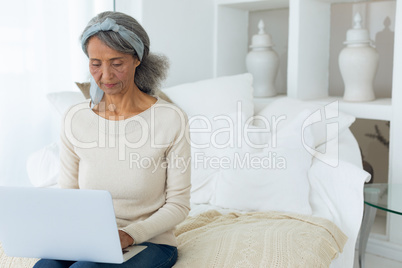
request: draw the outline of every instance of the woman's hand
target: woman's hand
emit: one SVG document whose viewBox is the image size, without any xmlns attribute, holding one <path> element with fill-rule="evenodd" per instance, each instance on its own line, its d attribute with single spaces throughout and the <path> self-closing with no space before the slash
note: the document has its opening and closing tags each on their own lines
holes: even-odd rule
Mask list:
<svg viewBox="0 0 402 268">
<path fill-rule="evenodd" d="M 123 231 L 119 230 L 119 234 L 121 246 L 122 250 L 123 249 L 127 247 L 132 245 L 134 242 L 133 238 L 129 235 Z"/>
</svg>

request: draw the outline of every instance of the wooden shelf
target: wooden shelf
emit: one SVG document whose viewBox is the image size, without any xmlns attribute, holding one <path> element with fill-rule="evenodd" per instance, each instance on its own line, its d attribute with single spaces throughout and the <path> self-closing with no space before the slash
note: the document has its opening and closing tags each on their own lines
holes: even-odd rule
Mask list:
<svg viewBox="0 0 402 268">
<path fill-rule="evenodd" d="M 288 8 L 289 6 L 289 0 L 216 0 L 216 4 L 222 6 L 230 7 L 244 10 L 249 11 L 265 10 L 274 9 Z"/>
</svg>

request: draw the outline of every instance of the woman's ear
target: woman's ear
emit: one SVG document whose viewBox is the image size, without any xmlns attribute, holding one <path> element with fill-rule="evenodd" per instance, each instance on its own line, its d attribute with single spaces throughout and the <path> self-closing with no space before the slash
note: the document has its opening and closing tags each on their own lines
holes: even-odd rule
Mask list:
<svg viewBox="0 0 402 268">
<path fill-rule="evenodd" d="M 142 62 L 136 57 L 134 57 L 134 63 L 136 69 L 140 64 Z"/>
</svg>

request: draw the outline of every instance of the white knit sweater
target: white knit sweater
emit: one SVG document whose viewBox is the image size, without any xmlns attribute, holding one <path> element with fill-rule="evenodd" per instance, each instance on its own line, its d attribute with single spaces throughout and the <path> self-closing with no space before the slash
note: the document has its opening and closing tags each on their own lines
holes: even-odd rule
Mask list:
<svg viewBox="0 0 402 268">
<path fill-rule="evenodd" d="M 61 169 L 59 183 L 62 188 L 96 189 L 109 191 L 112 196 L 118 228 L 128 233 L 134 240 L 136 244 L 146 241 L 162 244 L 177 246 L 177 242 L 173 232 L 175 226 L 184 220 L 188 214 L 190 207 L 189 203 L 190 193 L 190 149 L 187 120 L 185 113 L 176 106 L 158 98 L 156 103 L 150 108 L 139 114 L 124 120 L 111 121 L 107 120 L 93 112 L 89 106 L 89 100 L 71 107 L 64 117 L 61 130 Z M 96 232 L 96 221 L 93 226 Z"/>
</svg>

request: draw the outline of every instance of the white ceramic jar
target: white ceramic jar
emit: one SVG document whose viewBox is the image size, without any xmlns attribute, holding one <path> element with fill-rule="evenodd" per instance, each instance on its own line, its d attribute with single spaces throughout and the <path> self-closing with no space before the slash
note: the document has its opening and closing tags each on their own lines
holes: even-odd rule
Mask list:
<svg viewBox="0 0 402 268">
<path fill-rule="evenodd" d="M 347 31 L 347 39 L 345 42 L 346 46 L 339 55 L 339 65 L 341 73 L 345 86 L 344 96 L 343 97 L 345 101 L 358 102 L 371 101 L 375 99 L 373 85 L 378 66 L 379 56 L 376 50 L 371 46 L 371 42 L 368 31 L 366 29 L 362 29 L 361 24 L 361 18 L 359 13 L 357 13 L 354 18 L 354 28 Z"/>
<path fill-rule="evenodd" d="M 259 33 L 252 38 L 251 51 L 247 54 L 246 61 L 246 65 L 248 72 L 252 74 L 253 76 L 254 97 L 269 97 L 274 96 L 277 94 L 275 86 L 275 82 L 278 71 L 279 63 L 279 59 L 278 55 L 272 48 L 273 45 L 270 34 L 265 33 L 264 27 L 265 28 L 264 24 L 261 19 L 258 25 Z"/>
</svg>

